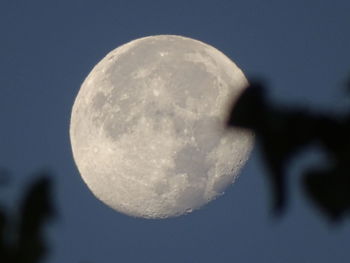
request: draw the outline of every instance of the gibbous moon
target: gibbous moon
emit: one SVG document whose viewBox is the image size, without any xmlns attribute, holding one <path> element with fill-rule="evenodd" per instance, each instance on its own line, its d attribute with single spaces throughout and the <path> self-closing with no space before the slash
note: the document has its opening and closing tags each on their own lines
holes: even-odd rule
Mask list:
<svg viewBox="0 0 350 263">
<path fill-rule="evenodd" d="M 227 130 L 223 127 L 232 102 L 247 85 L 247 80 L 241 70 L 228 58 L 214 47 L 193 39 L 172 35 L 157 35 L 138 39 L 125 44 L 113 50 L 96 65 L 84 81 L 74 103 L 71 117 L 70 134 L 73 156 L 82 178 L 96 197 L 109 206 L 120 212 L 131 216 L 147 218 L 167 218 L 187 213 L 202 206 L 222 193 L 235 180 L 240 169 L 247 159 L 252 143 L 252 135 L 242 130 Z"/>
</svg>

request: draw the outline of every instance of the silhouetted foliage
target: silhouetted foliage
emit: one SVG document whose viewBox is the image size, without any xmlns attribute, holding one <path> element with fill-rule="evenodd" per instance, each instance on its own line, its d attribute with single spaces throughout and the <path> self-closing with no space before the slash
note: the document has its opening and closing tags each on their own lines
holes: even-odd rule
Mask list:
<svg viewBox="0 0 350 263">
<path fill-rule="evenodd" d="M 319 145 L 326 154 L 328 161 L 323 168 L 310 168 L 302 174 L 302 187 L 306 194 L 320 210 L 331 219 L 335 221 L 344 217 L 350 210 L 350 145 L 349 141 L 350 127 L 350 115 L 346 117 L 335 117 L 326 114 L 314 113 L 302 108 L 291 108 L 272 105 L 266 98 L 267 91 L 264 82 L 252 82 L 249 86 L 234 103 L 227 123 L 228 127 L 239 127 L 251 130 L 255 133 L 256 139 L 268 171 L 266 175 L 272 187 L 273 199 L 273 209 L 274 213 L 280 213 L 285 209 L 288 196 L 285 177 L 287 166 L 292 157 L 310 145 Z M 348 89 L 350 92 L 350 81 Z"/>
<path fill-rule="evenodd" d="M 51 194 L 52 188 L 51 177 L 46 173 L 41 173 L 38 178 L 27 189 L 20 204 L 20 208 L 15 216 L 8 212 L 6 213 L 5 209 L 0 206 L 0 263 L 38 263 L 47 253 L 47 249 L 43 231 L 46 222 L 54 216 L 54 208 L 52 204 Z M 0 171 L 0 177 L 2 177 L 2 173 Z"/>
</svg>

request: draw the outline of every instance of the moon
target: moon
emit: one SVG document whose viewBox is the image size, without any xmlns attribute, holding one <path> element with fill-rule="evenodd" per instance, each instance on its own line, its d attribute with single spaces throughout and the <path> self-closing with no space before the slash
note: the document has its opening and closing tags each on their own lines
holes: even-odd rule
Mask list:
<svg viewBox="0 0 350 263">
<path fill-rule="evenodd" d="M 247 85 L 247 80 L 241 70 L 232 61 L 216 48 L 194 39 L 173 35 L 157 35 L 134 40 L 115 49 L 105 56 L 92 70 L 82 84 L 73 106 L 70 124 L 70 137 L 74 160 L 85 183 L 95 196 L 113 209 L 130 216 L 146 218 L 168 218 L 188 213 L 201 207 L 221 194 L 236 178 L 247 159 L 252 145 L 252 134 L 242 130 L 225 130 L 224 124 L 232 102 Z"/>
</svg>

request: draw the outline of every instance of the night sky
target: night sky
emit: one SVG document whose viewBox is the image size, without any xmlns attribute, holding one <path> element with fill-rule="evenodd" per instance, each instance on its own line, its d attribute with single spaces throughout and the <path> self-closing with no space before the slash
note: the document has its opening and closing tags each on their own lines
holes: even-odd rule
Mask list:
<svg viewBox="0 0 350 263">
<path fill-rule="evenodd" d="M 73 161 L 69 137 L 69 125 L 71 109 L 81 84 L 94 65 L 114 48 L 139 37 L 160 34 L 176 34 L 198 39 L 219 49 L 234 61 L 247 75 L 264 77 L 269 83 L 271 100 L 281 103 L 299 103 L 315 110 L 343 112 L 350 108 L 350 100 L 344 94 L 344 84 L 350 72 L 350 2 L 345 0 L 324 1 L 320 0 L 297 1 L 255 0 L 236 1 L 232 0 L 204 1 L 181 0 L 175 1 L 156 0 L 100 1 L 79 0 L 43 1 L 0 0 L 0 165 L 13 172 L 12 183 L 3 190 L 9 207 L 14 208 L 24 186 L 34 179 L 34 172 L 43 168 L 52 170 L 55 184 L 55 201 L 59 214 L 57 220 L 46 229 L 51 251 L 45 263 L 75 262 L 103 263 L 112 262 L 230 262 L 309 263 L 349 262 L 350 227 L 348 219 L 336 226 L 329 223 L 308 201 L 300 190 L 300 170 L 308 164 L 317 164 L 321 157 L 312 148 L 300 158 L 294 160 L 290 171 L 291 202 L 287 213 L 278 220 L 269 213 L 270 193 L 264 177 L 264 166 L 256 149 L 236 182 L 225 194 L 202 209 L 186 216 L 163 220 L 147 220 L 128 217 L 112 210 L 96 199 L 83 182 Z"/>
</svg>

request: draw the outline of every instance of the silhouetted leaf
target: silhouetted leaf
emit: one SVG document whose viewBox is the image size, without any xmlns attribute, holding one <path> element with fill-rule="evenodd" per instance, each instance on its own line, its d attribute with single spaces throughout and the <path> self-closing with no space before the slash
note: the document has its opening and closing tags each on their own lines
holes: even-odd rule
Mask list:
<svg viewBox="0 0 350 263">
<path fill-rule="evenodd" d="M 12 213 L 6 213 L 6 210 L 0 206 L 0 263 L 38 263 L 44 257 L 47 252 L 47 248 L 43 233 L 45 224 L 54 216 L 54 207 L 53 207 L 51 194 L 52 190 L 52 184 L 50 175 L 47 173 L 40 173 L 38 178 L 28 187 L 26 192 L 23 197 L 17 215 L 12 216 Z M 9 179 L 9 174 L 7 171 L 6 175 Z"/>
<path fill-rule="evenodd" d="M 276 106 L 266 100 L 266 85 L 261 82 L 252 82 L 234 104 L 227 122 L 228 127 L 239 127 L 252 130 L 256 134 L 256 139 L 268 171 L 266 175 L 272 187 L 273 199 L 273 208 L 276 213 L 282 212 L 287 203 L 286 170 L 290 160 L 307 146 L 314 144 L 320 145 L 326 153 L 331 166 L 326 170 L 310 170 L 305 174 L 303 183 L 307 196 L 332 219 L 337 219 L 343 216 L 350 206 L 350 182 L 349 178 L 350 150 L 349 136 L 350 132 L 350 117 L 343 119 L 328 115 L 311 113 L 307 109 Z"/>
</svg>

